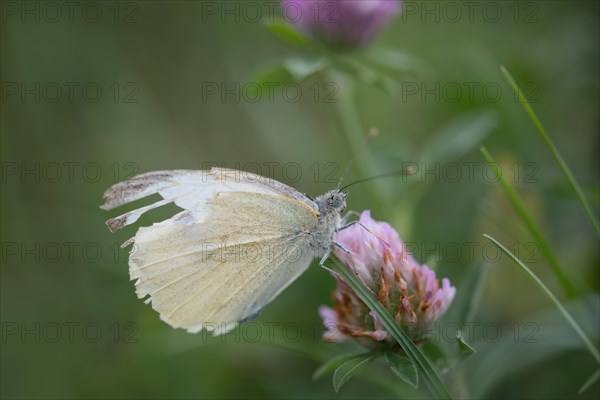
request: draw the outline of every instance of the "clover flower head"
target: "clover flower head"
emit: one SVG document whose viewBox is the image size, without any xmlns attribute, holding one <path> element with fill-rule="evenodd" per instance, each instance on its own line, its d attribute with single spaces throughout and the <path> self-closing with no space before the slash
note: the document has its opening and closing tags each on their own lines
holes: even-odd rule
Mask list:
<svg viewBox="0 0 600 400">
<path fill-rule="evenodd" d="M 407 251 L 397 232 L 387 223 L 373 220 L 368 209 L 360 215 L 359 223 L 339 232 L 337 239 L 350 253 L 336 248 L 336 256 L 351 270 L 355 272 L 376 295 L 379 301 L 416 342 L 421 342 L 428 327 L 436 321 L 448 309 L 454 298 L 456 291 L 447 278 L 442 279 L 441 287 L 434 271 L 425 265 L 420 265 Z M 340 278 L 336 276 L 337 286 L 333 294 L 333 308 L 322 306 L 319 311 L 327 330 L 324 335 L 325 340 L 338 341 L 354 340 L 369 347 L 394 343 L 393 339 L 374 314 Z"/>
<path fill-rule="evenodd" d="M 289 22 L 295 25 L 304 32 L 329 43 L 346 47 L 356 47 L 364 45 L 372 41 L 382 28 L 401 12 L 401 1 L 391 0 L 281 0 L 281 4 L 284 10 L 284 15 Z"/>
</svg>

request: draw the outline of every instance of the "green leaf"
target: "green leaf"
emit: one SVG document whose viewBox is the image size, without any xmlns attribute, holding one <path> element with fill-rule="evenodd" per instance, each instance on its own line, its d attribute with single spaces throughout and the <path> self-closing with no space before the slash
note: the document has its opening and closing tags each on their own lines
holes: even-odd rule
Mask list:
<svg viewBox="0 0 600 400">
<path fill-rule="evenodd" d="M 353 57 L 343 56 L 338 56 L 333 59 L 333 67 L 337 70 L 351 77 L 355 80 L 370 86 L 376 87 L 386 92 L 387 94 L 392 95 L 396 93 L 398 88 L 398 83 L 391 78 L 383 71 L 372 68 L 365 63 Z"/>
<path fill-rule="evenodd" d="M 278 62 L 259 69 L 255 74 L 256 75 L 248 81 L 259 85 L 261 89 L 263 89 L 271 87 L 276 84 L 283 84 L 291 81 L 293 78 L 292 74 L 291 74 L 282 62 Z"/>
<path fill-rule="evenodd" d="M 550 246 L 547 242 L 538 228 L 514 189 L 512 188 L 504 177 L 497 163 L 485 147 L 481 146 L 480 149 L 485 158 L 496 171 L 500 183 L 511 203 L 523 221 L 538 245 L 564 289 L 567 295 L 571 298 L 575 297 L 577 291 L 574 285 L 566 274 L 553 253 Z"/>
<path fill-rule="evenodd" d="M 292 77 L 297 81 L 301 81 L 314 74 L 322 70 L 328 66 L 328 64 L 324 58 L 316 58 L 312 59 L 302 58 L 290 58 L 284 60 L 282 64 Z"/>
<path fill-rule="evenodd" d="M 501 70 L 517 95 L 520 101 L 536 128 L 539 134 L 551 153 L 556 162 L 563 173 L 572 189 L 575 193 L 586 215 L 593 226 L 598 237 L 600 237 L 600 226 L 595 215 L 594 215 L 588 202 L 580 186 L 556 147 L 552 141 L 531 107 L 527 99 L 507 69 L 501 66 Z"/>
<path fill-rule="evenodd" d="M 459 331 L 457 334 L 457 343 L 460 355 L 463 360 L 470 356 L 471 355 L 477 351 L 470 345 L 465 341 L 462 335 L 462 332 Z"/>
<path fill-rule="evenodd" d="M 335 357 L 329 360 L 324 363 L 313 373 L 312 378 L 316 380 L 329 373 L 337 369 L 338 367 L 347 362 L 358 357 L 362 357 L 373 353 L 361 353 L 359 354 L 346 354 Z"/>
<path fill-rule="evenodd" d="M 347 382 L 360 367 L 375 357 L 375 355 L 371 353 L 367 354 L 356 356 L 342 364 L 335 370 L 333 378 L 333 383 L 334 389 L 337 393 L 341 387 Z"/>
<path fill-rule="evenodd" d="M 426 62 L 411 54 L 391 48 L 376 45 L 374 46 L 369 46 L 363 54 L 365 60 L 375 65 L 392 70 L 396 72 L 412 72 L 424 78 L 427 77 L 432 77 L 434 74 L 432 69 Z"/>
<path fill-rule="evenodd" d="M 480 110 L 460 115 L 449 122 L 423 146 L 423 154 L 422 159 L 427 162 L 436 161 L 454 160 L 459 158 L 478 146 L 498 125 L 497 116 L 494 110 Z"/>
<path fill-rule="evenodd" d="M 482 235 L 490 240 L 495 245 L 505 254 L 511 258 L 515 264 L 521 268 L 526 274 L 542 291 L 556 306 L 575 331 L 583 341 L 592 355 L 599 364 L 600 362 L 600 353 L 596 347 L 571 315 L 556 297 L 536 275 L 520 260 L 494 238 L 486 234 Z"/>
<path fill-rule="evenodd" d="M 422 350 L 432 362 L 440 367 L 447 366 L 449 362 L 448 355 L 443 348 L 442 349 L 443 344 L 437 341 L 433 340 L 427 340 L 422 346 Z"/>
<path fill-rule="evenodd" d="M 592 375 L 584 384 L 580 389 L 577 394 L 580 395 L 588 389 L 593 385 L 599 380 L 600 380 L 600 369 L 597 369 Z"/>
<path fill-rule="evenodd" d="M 248 82 L 259 86 L 260 90 L 270 93 L 274 88 L 292 81 L 300 82 L 312 75 L 327 67 L 328 65 L 325 59 L 321 58 L 314 59 L 300 58 L 289 58 L 266 66 L 259 69 Z"/>
<path fill-rule="evenodd" d="M 310 46 L 311 42 L 307 37 L 297 30 L 290 24 L 282 20 L 276 20 L 266 24 L 267 29 L 274 35 L 280 39 L 284 41 L 292 44 L 302 48 L 307 48 Z"/>
<path fill-rule="evenodd" d="M 387 352 L 383 355 L 385 360 L 389 365 L 391 370 L 401 379 L 405 382 L 411 385 L 412 387 L 417 388 L 418 384 L 418 373 L 415 365 L 409 360 L 395 353 Z"/>
<path fill-rule="evenodd" d="M 371 290 L 361 281 L 359 277 L 352 272 L 336 258 L 333 258 L 333 269 L 366 305 L 371 310 L 375 313 L 379 320 L 385 328 L 394 338 L 408 357 L 417 367 L 421 376 L 436 398 L 447 399 L 452 399 L 450 394 L 433 367 L 420 348 L 416 346 L 412 340 L 398 325 L 390 314 L 377 299 Z"/>
</svg>

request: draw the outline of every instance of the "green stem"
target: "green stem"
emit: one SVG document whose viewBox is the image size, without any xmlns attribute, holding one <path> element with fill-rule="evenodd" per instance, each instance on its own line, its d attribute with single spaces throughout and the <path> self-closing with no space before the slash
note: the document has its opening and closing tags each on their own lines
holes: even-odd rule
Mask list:
<svg viewBox="0 0 600 400">
<path fill-rule="evenodd" d="M 600 353 L 596 347 L 584 332 L 583 330 L 566 309 L 556 297 L 536 275 L 520 260 L 494 238 L 486 234 L 482 235 L 490 240 L 495 245 L 504 253 L 510 257 L 528 276 L 542 291 L 556 306 L 575 331 L 583 341 L 596 361 L 600 364 Z"/>
<path fill-rule="evenodd" d="M 580 186 L 556 147 L 553 143 L 531 107 L 527 99 L 514 79 L 508 71 L 501 65 L 501 70 L 517 95 L 520 101 L 536 128 L 542 139 L 550 151 L 553 157 L 566 178 L 573 191 L 574 191 L 587 217 L 594 228 L 598 237 L 600 238 L 600 226 Z"/>
<path fill-rule="evenodd" d="M 355 101 L 353 82 L 340 74 L 332 76 L 332 80 L 338 83 L 340 87 L 340 94 L 338 100 L 335 104 L 336 109 L 343 134 L 346 139 L 351 152 L 351 157 L 364 150 L 365 155 L 361 153 L 357 158 L 355 162 L 358 168 L 361 178 L 372 176 L 376 174 L 371 157 L 370 149 L 362 149 L 361 146 L 367 137 L 368 130 L 362 126 L 356 106 Z M 373 200 L 377 206 L 387 210 L 382 197 L 375 195 L 380 192 L 375 182 L 368 182 L 369 188 L 366 192 L 370 193 Z"/>
<path fill-rule="evenodd" d="M 334 258 L 333 266 L 333 270 L 339 274 L 345 282 L 368 307 L 375 313 L 382 324 L 386 329 L 395 339 L 409 358 L 417 367 L 421 375 L 435 397 L 439 399 L 451 399 L 452 397 L 443 383 L 435 370 L 419 347 L 416 346 L 412 340 L 398 325 L 390 314 L 376 298 L 370 289 L 357 276 L 338 260 Z"/>
<path fill-rule="evenodd" d="M 534 222 L 515 190 L 509 184 L 503 176 L 500 169 L 494 159 L 484 146 L 482 145 L 480 149 L 486 159 L 495 169 L 500 183 L 507 195 L 510 201 L 532 235 L 538 244 L 542 253 L 543 253 L 566 293 L 571 298 L 575 297 L 577 291 L 574 285 L 570 280 L 560 265 L 553 253 L 551 248 Z"/>
</svg>

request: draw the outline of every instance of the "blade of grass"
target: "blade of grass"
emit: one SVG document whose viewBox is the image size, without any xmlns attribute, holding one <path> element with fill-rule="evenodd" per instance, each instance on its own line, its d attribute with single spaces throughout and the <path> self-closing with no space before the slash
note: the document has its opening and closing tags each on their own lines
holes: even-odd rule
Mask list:
<svg viewBox="0 0 600 400">
<path fill-rule="evenodd" d="M 580 186 L 569 168 L 559 152 L 549 137 L 547 133 L 531 107 L 527 99 L 514 79 L 505 67 L 501 66 L 501 71 L 509 82 L 536 128 L 542 139 L 545 143 L 559 167 L 565 176 L 569 184 L 576 195 L 584 211 L 595 230 L 598 237 L 600 237 L 600 226 Z"/>
<path fill-rule="evenodd" d="M 541 251 L 544 255 L 561 284 L 567 295 L 571 298 L 575 297 L 577 291 L 574 286 L 558 262 L 549 245 L 546 241 L 541 232 L 537 227 L 515 190 L 511 187 L 502 174 L 500 169 L 494 159 L 483 145 L 479 148 L 486 159 L 495 169 L 501 185 L 519 215 L 524 222 L 530 233 L 534 238 L 539 246 Z"/>
<path fill-rule="evenodd" d="M 583 341 L 588 348 L 590 352 L 599 364 L 600 362 L 600 353 L 597 348 L 588 337 L 579 325 L 556 297 L 536 275 L 520 260 L 494 238 L 486 234 L 482 235 L 489 240 L 495 245 L 524 271 L 528 276 L 542 291 L 556 306 L 575 331 Z"/>
<path fill-rule="evenodd" d="M 333 270 L 339 274 L 346 283 L 357 295 L 377 316 L 385 328 L 395 339 L 409 358 L 417 367 L 421 375 L 435 397 L 441 399 L 451 399 L 452 397 L 443 383 L 435 370 L 418 346 L 417 347 L 411 339 L 397 324 L 393 318 L 378 300 L 368 287 L 352 272 L 343 264 L 334 258 L 333 265 Z"/>
<path fill-rule="evenodd" d="M 580 389 L 577 394 L 580 395 L 587 390 L 599 380 L 600 380 L 600 369 L 599 369 L 595 371 L 595 372 L 584 384 Z"/>
</svg>

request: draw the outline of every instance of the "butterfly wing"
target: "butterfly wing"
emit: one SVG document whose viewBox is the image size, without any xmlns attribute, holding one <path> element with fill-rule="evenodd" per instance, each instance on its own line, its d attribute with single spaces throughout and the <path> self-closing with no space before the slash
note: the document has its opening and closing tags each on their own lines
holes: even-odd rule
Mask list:
<svg viewBox="0 0 600 400">
<path fill-rule="evenodd" d="M 237 322 L 250 318 L 257 313 L 305 270 L 314 256 L 309 244 L 309 234 L 317 228 L 317 207 L 308 197 L 281 183 L 261 176 L 233 170 L 215 169 L 208 171 L 170 171 L 145 174 L 114 186 L 105 193 L 106 202 L 103 208 L 110 209 L 158 192 L 163 200 L 107 221 L 107 225 L 114 231 L 132 223 L 144 212 L 172 201 L 185 210 L 170 219 L 139 229 L 135 237 L 125 243 L 135 243 L 130 256 L 130 278 L 136 280 L 136 293 L 141 298 L 148 296 L 153 308 L 158 311 L 165 322 L 195 332 L 205 328 L 219 334 L 232 329 Z"/>
</svg>

